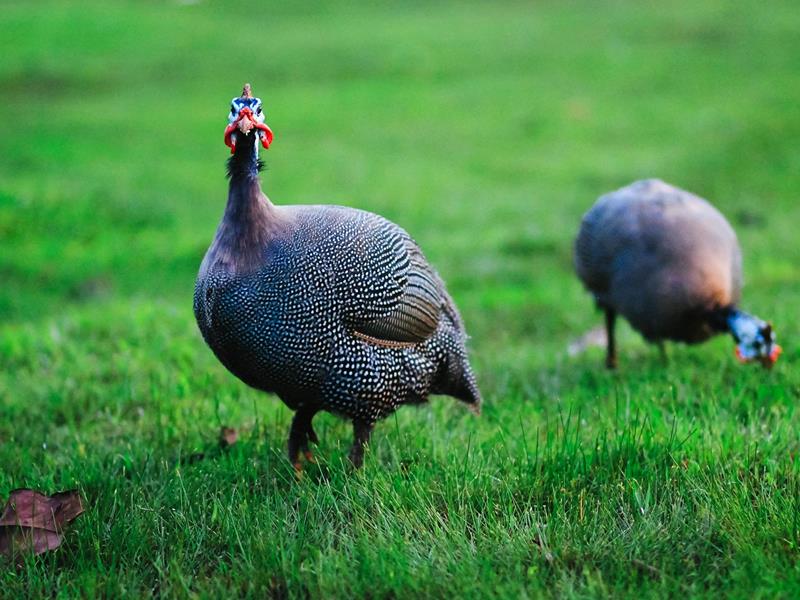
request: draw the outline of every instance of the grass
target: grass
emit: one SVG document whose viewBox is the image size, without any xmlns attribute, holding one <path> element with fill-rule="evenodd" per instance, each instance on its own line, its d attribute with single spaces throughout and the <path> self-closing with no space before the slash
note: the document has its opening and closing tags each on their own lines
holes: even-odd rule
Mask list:
<svg viewBox="0 0 800 600">
<path fill-rule="evenodd" d="M 17 487 L 80 489 L 88 506 L 59 551 L 0 568 L 0 596 L 505 597 L 687 596 L 796 597 L 800 591 L 799 371 L 800 247 L 797 243 L 800 116 L 797 111 L 800 16 L 793 1 L 679 1 L 655 5 L 627 2 L 391 3 L 257 6 L 252 3 L 11 2 L 0 11 L 0 116 L 6 125 L 0 153 L 0 497 Z M 223 208 L 226 190 L 222 136 L 227 103 L 246 80 L 262 98 L 275 138 L 263 184 L 275 203 L 340 203 L 380 212 L 411 231 L 447 281 L 470 330 L 472 355 L 487 404 L 479 420 L 445 397 L 421 409 L 404 409 L 377 427 L 363 471 L 354 474 L 345 463 L 350 427 L 329 414 L 317 417 L 320 462 L 297 484 L 282 454 L 291 413 L 277 400 L 247 388 L 224 370 L 201 341 L 190 310 L 194 276 Z M 566 344 L 601 321 L 571 270 L 571 244 L 581 214 L 603 192 L 654 175 L 712 199 L 737 228 L 745 255 L 745 307 L 775 323 L 785 354 L 772 373 L 736 365 L 729 338 L 696 347 L 671 346 L 667 365 L 624 324 L 620 331 L 621 369 L 605 372 L 600 348 L 571 358 Z M 215 449 L 220 425 L 238 427 L 241 440 L 226 453 Z"/>
</svg>

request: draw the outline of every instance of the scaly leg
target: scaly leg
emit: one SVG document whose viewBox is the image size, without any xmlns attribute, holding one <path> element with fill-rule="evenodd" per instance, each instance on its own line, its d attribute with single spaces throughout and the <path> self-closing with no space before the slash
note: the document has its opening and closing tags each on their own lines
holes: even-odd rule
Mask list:
<svg viewBox="0 0 800 600">
<path fill-rule="evenodd" d="M 307 429 L 307 433 L 308 441 L 316 445 L 319 444 L 319 440 L 312 426 L 311 420 L 313 416 L 308 419 Z"/>
<path fill-rule="evenodd" d="M 666 347 L 664 340 L 659 340 L 657 343 L 659 349 L 660 357 L 661 361 L 664 366 L 668 365 L 669 362 Z"/>
<path fill-rule="evenodd" d="M 363 463 L 364 448 L 369 440 L 371 432 L 373 428 L 373 424 L 359 419 L 353 419 L 354 438 L 354 442 L 350 452 L 350 459 L 355 468 L 360 468 Z"/>
<path fill-rule="evenodd" d="M 312 426 L 311 422 L 313 415 L 308 420 L 306 434 L 307 443 L 303 446 L 301 448 L 307 461 L 311 463 L 315 463 L 316 461 L 312 452 L 309 447 L 308 443 L 318 444 L 319 440 Z"/>
<path fill-rule="evenodd" d="M 308 446 L 309 442 L 317 443 L 318 439 L 312 427 L 311 422 L 317 410 L 312 408 L 303 406 L 298 409 L 291 424 L 287 447 L 289 459 L 298 474 L 302 472 L 302 465 L 300 461 L 300 453 L 302 452 L 308 461 L 313 462 L 313 456 Z"/>
<path fill-rule="evenodd" d="M 615 327 L 616 313 L 613 309 L 605 308 L 605 319 L 607 339 L 607 349 L 606 366 L 610 369 L 615 369 L 617 366 L 617 360 L 615 338 Z"/>
</svg>

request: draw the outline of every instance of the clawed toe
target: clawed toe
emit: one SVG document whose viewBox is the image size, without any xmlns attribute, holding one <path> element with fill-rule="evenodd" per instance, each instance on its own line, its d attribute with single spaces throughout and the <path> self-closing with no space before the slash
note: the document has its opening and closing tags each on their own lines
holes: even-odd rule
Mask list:
<svg viewBox="0 0 800 600">
<path fill-rule="evenodd" d="M 299 454 L 293 462 L 293 467 L 295 476 L 298 481 L 302 480 L 304 471 L 304 467 L 303 463 L 300 459 Z M 316 460 L 312 452 L 308 450 L 303 450 L 302 454 L 306 461 L 311 464 L 316 464 Z"/>
<path fill-rule="evenodd" d="M 363 448 L 355 449 L 355 448 L 350 451 L 349 455 L 349 459 L 351 463 L 355 469 L 360 469 L 363 464 Z"/>
</svg>

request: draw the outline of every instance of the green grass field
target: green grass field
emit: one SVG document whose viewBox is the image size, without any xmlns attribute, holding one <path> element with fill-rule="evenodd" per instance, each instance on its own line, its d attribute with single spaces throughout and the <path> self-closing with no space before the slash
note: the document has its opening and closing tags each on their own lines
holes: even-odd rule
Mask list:
<svg viewBox="0 0 800 600">
<path fill-rule="evenodd" d="M 15 488 L 80 489 L 87 507 L 60 549 L 15 565 L 0 561 L 0 596 L 6 597 L 507 597 L 688 596 L 766 598 L 800 595 L 800 446 L 798 308 L 800 301 L 800 144 L 800 14 L 794 1 L 561 2 L 332 4 L 229 2 L 11 2 L 0 7 L 0 408 L 0 498 Z M 277 140 L 265 157 L 264 189 L 276 203 L 338 203 L 379 212 L 408 229 L 446 280 L 472 334 L 471 351 L 486 403 L 477 420 L 454 400 L 438 397 L 422 409 L 403 409 L 377 427 L 361 473 L 347 467 L 351 426 L 326 413 L 316 418 L 319 462 L 297 483 L 283 453 L 291 412 L 277 399 L 248 388 L 226 372 L 203 343 L 191 314 L 194 277 L 227 200 L 222 136 L 230 100 L 247 80 L 262 99 Z M 699 347 L 670 346 L 667 364 L 625 324 L 620 329 L 621 369 L 607 373 L 600 347 L 569 357 L 566 345 L 602 320 L 572 272 L 571 245 L 581 215 L 601 193 L 653 175 L 712 199 L 737 228 L 745 256 L 744 308 L 774 322 L 785 354 L 772 372 L 736 364 L 731 339 L 721 337 Z M 240 440 L 227 452 L 216 448 L 221 425 L 239 428 Z"/>
</svg>

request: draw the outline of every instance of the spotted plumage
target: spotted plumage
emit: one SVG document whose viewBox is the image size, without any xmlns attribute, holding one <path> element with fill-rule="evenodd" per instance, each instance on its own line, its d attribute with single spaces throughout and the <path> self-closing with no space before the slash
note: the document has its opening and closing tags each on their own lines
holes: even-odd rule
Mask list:
<svg viewBox="0 0 800 600">
<path fill-rule="evenodd" d="M 329 411 L 353 421 L 356 440 L 350 457 L 360 465 L 364 444 L 374 423 L 392 413 L 399 405 L 423 403 L 431 393 L 450 394 L 477 408 L 482 402 L 466 355 L 466 333 L 456 308 L 437 273 L 429 265 L 419 247 L 403 229 L 378 215 L 350 208 L 333 206 L 274 206 L 260 190 L 256 141 L 240 134 L 229 168 L 231 179 L 227 208 L 214 240 L 202 264 L 195 289 L 194 310 L 203 337 L 222 363 L 235 375 L 252 387 L 277 394 L 296 413 L 289 439 L 289 458 L 296 463 L 299 451 L 308 451 L 308 443 L 317 440 L 310 422 L 317 410 Z"/>
</svg>

